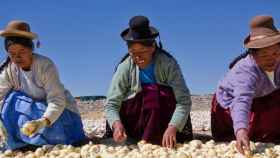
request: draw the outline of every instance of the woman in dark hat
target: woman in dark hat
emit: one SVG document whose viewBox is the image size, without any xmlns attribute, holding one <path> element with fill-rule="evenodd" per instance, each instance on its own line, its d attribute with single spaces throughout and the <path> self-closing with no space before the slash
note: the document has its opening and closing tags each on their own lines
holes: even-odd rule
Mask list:
<svg viewBox="0 0 280 158">
<path fill-rule="evenodd" d="M 0 31 L 0 36 L 5 38 L 4 44 L 8 56 L 6 60 L 0 67 L 0 96 L 2 131 L 6 136 L 6 140 L 7 148 L 12 149 L 16 149 L 28 146 L 30 145 L 39 146 L 47 144 L 72 144 L 84 140 L 85 138 L 81 120 L 75 100 L 68 90 L 65 89 L 59 78 L 55 64 L 47 57 L 34 53 L 34 45 L 32 40 L 37 38 L 37 34 L 30 31 L 30 27 L 26 22 L 20 21 L 11 21 L 7 26 L 5 30 Z"/>
<path fill-rule="evenodd" d="M 191 103 L 190 93 L 185 83 L 182 73 L 178 64 L 174 58 L 159 46 L 157 44 L 155 38 L 159 36 L 159 32 L 153 27 L 149 26 L 149 20 L 143 16 L 134 16 L 129 23 L 129 28 L 125 30 L 121 33 L 121 37 L 126 41 L 129 53 L 122 59 L 118 66 L 114 75 L 109 89 L 105 108 L 106 116 L 113 131 L 113 137 L 116 142 L 123 142 L 127 136 L 137 141 L 144 140 L 149 143 L 160 144 L 166 147 L 174 147 L 177 142 L 183 142 L 192 139 L 192 130 L 190 117 Z"/>
<path fill-rule="evenodd" d="M 274 26 L 272 17 L 268 16 L 257 16 L 252 19 L 250 26 L 251 31 L 249 36 L 245 39 L 244 44 L 247 49 L 248 49 L 246 53 L 241 55 L 232 62 L 229 70 L 223 79 L 219 82 L 215 97 L 212 102 L 212 111 L 211 115 L 212 129 L 212 133 L 215 139 L 221 141 L 237 140 L 237 149 L 244 154 L 243 147 L 250 151 L 249 140 L 265 142 L 269 142 L 280 143 L 280 88 L 280 67 L 279 63 L 280 59 L 280 33 Z"/>
</svg>

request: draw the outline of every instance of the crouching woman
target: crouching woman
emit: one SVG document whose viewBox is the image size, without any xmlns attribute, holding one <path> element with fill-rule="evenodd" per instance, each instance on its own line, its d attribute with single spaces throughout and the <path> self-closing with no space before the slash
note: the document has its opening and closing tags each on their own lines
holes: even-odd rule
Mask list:
<svg viewBox="0 0 280 158">
<path fill-rule="evenodd" d="M 183 142 L 192 139 L 192 129 L 190 117 L 191 102 L 189 90 L 186 85 L 180 68 L 175 59 L 163 49 L 158 46 L 155 39 L 159 34 L 155 28 L 149 26 L 149 20 L 143 16 L 135 16 L 130 21 L 130 27 L 122 32 L 121 36 L 127 43 L 129 53 L 126 55 L 118 66 L 112 80 L 107 97 L 106 107 L 105 105 L 106 116 L 113 131 L 113 137 L 116 142 L 122 142 L 128 137 L 138 141 L 143 140 L 150 143 L 156 144 L 160 144 L 166 147 L 174 147 L 177 142 Z"/>
<path fill-rule="evenodd" d="M 239 57 L 231 64 L 230 69 L 225 76 L 219 83 L 217 88 L 216 95 L 213 100 L 212 105 L 211 121 L 212 125 L 212 133 L 215 139 L 221 141 L 228 141 L 236 139 L 237 143 L 237 149 L 244 154 L 243 147 L 249 150 L 249 140 L 255 141 L 280 143 L 280 88 L 280 32 L 274 27 L 272 17 L 268 16 L 255 16 L 251 22 L 251 32 L 244 42 L 246 48 L 248 48 L 247 52 Z"/>
<path fill-rule="evenodd" d="M 72 144 L 84 140 L 85 137 L 81 120 L 75 101 L 70 92 L 65 89 L 59 78 L 56 67 L 52 61 L 48 58 L 33 52 L 34 48 L 33 39 L 37 38 L 36 34 L 30 31 L 30 27 L 27 23 L 20 21 L 12 21 L 7 25 L 6 29 L 1 31 L 0 34 L 4 39 L 5 48 L 7 52 L 8 56 L 5 62 L 3 62 L 0 68 L 1 72 L 0 77 L 1 120 L 3 124 L 6 135 L 6 143 L 8 149 L 16 149 L 28 146 L 29 145 L 39 146 L 49 144 L 53 145 L 58 144 Z"/>
</svg>

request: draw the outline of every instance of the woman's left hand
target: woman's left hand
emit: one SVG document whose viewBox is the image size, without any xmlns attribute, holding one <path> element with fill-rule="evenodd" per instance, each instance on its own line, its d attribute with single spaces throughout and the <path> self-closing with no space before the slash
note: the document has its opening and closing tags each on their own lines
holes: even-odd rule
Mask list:
<svg viewBox="0 0 280 158">
<path fill-rule="evenodd" d="M 175 126 L 171 125 L 169 125 L 167 129 L 165 131 L 164 136 L 163 134 L 162 145 L 163 147 L 174 148 L 176 144 L 176 134 L 177 130 Z"/>
<path fill-rule="evenodd" d="M 22 133 L 30 137 L 31 137 L 35 134 L 41 129 L 47 126 L 49 123 L 48 119 L 44 118 L 41 118 L 41 119 L 30 121 L 24 124 L 21 130 Z"/>
</svg>

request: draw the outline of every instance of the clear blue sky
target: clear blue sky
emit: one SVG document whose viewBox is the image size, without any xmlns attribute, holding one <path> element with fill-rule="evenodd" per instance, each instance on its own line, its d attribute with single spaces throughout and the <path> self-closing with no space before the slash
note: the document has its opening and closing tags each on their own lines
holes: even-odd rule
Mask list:
<svg viewBox="0 0 280 158">
<path fill-rule="evenodd" d="M 61 79 L 65 86 L 72 91 L 75 96 L 82 95 L 105 95 L 112 77 L 115 65 L 126 52 L 127 48 L 119 35 L 122 30 L 128 27 L 128 22 L 131 17 L 135 15 L 144 15 L 149 17 L 152 25 L 159 29 L 164 46 L 168 50 L 173 54 L 178 61 L 182 69 L 187 85 L 193 94 L 199 94 L 212 93 L 215 89 L 218 81 L 224 75 L 227 70 L 228 64 L 232 59 L 244 50 L 242 41 L 249 31 L 248 22 L 254 16 L 260 14 L 269 14 L 273 16 L 275 20 L 276 27 L 280 29 L 280 0 L 235 0 L 231 1 L 221 0 L 165 0 L 143 0 L 139 1 L 125 0 L 104 0 L 100 1 L 88 0 L 48 0 L 44 1 L 34 0 L 7 0 L 1 2 L 0 17 L 0 28 L 3 29 L 10 20 L 18 19 L 26 21 L 31 24 L 32 30 L 39 34 L 42 47 L 35 51 L 49 57 L 55 62 L 59 70 Z M 3 45 L 3 39 L 1 39 L 0 47 L 0 59 L 3 60 L 6 55 Z"/>
</svg>

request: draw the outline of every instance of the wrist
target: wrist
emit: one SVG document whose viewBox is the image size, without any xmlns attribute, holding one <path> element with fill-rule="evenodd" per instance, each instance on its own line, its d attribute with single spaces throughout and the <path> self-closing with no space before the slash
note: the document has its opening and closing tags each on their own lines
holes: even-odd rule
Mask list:
<svg viewBox="0 0 280 158">
<path fill-rule="evenodd" d="M 41 122 L 42 120 L 42 122 L 45 126 L 49 126 L 51 124 L 50 120 L 46 117 L 42 117 L 40 120 Z"/>
<path fill-rule="evenodd" d="M 171 128 L 177 131 L 177 127 L 174 125 L 170 124 L 169 123 L 168 128 Z"/>
<path fill-rule="evenodd" d="M 122 124 L 120 120 L 117 120 L 113 122 L 112 127 L 113 131 L 115 130 L 113 129 L 120 128 L 118 127 L 122 126 Z"/>
<path fill-rule="evenodd" d="M 244 132 L 248 133 L 248 129 L 246 128 L 240 128 L 238 129 L 237 129 L 235 134 L 237 135 L 239 132 Z"/>
</svg>

